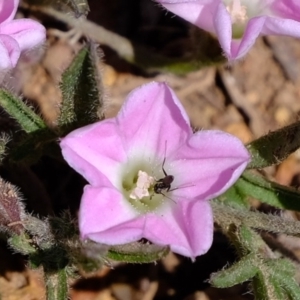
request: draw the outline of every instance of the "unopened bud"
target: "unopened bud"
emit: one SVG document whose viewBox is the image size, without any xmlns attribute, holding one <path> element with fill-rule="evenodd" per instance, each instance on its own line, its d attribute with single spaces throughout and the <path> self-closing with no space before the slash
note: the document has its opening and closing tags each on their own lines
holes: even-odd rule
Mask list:
<svg viewBox="0 0 300 300">
<path fill-rule="evenodd" d="M 22 197 L 18 190 L 18 188 L 0 178 L 0 228 L 8 232 L 20 234 L 24 229 L 23 224 L 22 226 L 22 221 L 25 215 L 24 208 L 22 201 Z"/>
</svg>

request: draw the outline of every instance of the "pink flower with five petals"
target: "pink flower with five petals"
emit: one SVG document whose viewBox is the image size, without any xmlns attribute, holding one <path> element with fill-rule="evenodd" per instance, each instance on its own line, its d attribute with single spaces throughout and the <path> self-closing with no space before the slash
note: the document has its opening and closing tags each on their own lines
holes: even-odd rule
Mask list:
<svg viewBox="0 0 300 300">
<path fill-rule="evenodd" d="M 255 42 L 259 35 L 285 35 L 300 38 L 300 2 L 297 0 L 156 0 L 156 1 L 175 14 L 205 30 L 215 34 L 218 38 L 225 55 L 229 61 L 240 59 L 246 55 Z"/>
<path fill-rule="evenodd" d="M 13 19 L 18 8 L 19 0 L 0 0 L 0 79 L 3 79 L 5 73 L 15 67 L 20 56 L 21 52 L 29 50 L 42 44 L 45 40 L 46 32 L 44 27 L 37 22 L 29 19 Z"/>
<path fill-rule="evenodd" d="M 79 227 L 82 238 L 109 245 L 125 244 L 145 238 L 158 245 L 169 245 L 172 251 L 193 258 L 208 251 L 212 243 L 213 231 L 213 218 L 209 200 L 223 193 L 238 179 L 249 161 L 249 154 L 240 140 L 230 134 L 215 130 L 192 132 L 188 118 L 181 104 L 172 90 L 164 83 L 153 82 L 136 89 L 130 94 L 116 117 L 75 130 L 62 139 L 61 146 L 63 155 L 68 164 L 83 176 L 89 183 L 84 190 L 79 213 Z"/>
</svg>

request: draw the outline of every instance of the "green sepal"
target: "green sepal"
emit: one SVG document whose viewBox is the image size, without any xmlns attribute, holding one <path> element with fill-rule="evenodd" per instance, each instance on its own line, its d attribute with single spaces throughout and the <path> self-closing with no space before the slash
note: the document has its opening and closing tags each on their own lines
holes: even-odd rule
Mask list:
<svg viewBox="0 0 300 300">
<path fill-rule="evenodd" d="M 149 263 L 157 261 L 161 259 L 167 255 L 170 251 L 169 247 L 165 247 L 159 246 L 152 244 L 135 242 L 129 244 L 111 247 L 106 255 L 107 258 L 112 260 L 130 263 Z"/>
<path fill-rule="evenodd" d="M 264 136 L 248 144 L 247 147 L 252 157 L 252 161 L 248 164 L 248 168 L 263 168 L 271 165 L 278 164 L 288 157 L 292 153 L 297 150 L 300 146 L 300 121 L 290 125 L 282 128 L 276 131 L 271 132 Z"/>
<path fill-rule="evenodd" d="M 8 243 L 13 250 L 24 255 L 30 255 L 34 254 L 39 250 L 30 243 L 32 242 L 30 238 L 26 233 L 23 233 L 19 235 L 13 235 L 8 239 Z"/>
<path fill-rule="evenodd" d="M 8 114 L 17 121 L 23 130 L 27 133 L 31 133 L 46 128 L 46 125 L 42 119 L 28 106 L 20 99 L 7 91 L 3 89 L 0 89 L 0 105 L 6 112 Z"/>
<path fill-rule="evenodd" d="M 287 187 L 268 180 L 262 177 L 246 170 L 236 183 L 235 186 L 238 189 L 244 194 L 257 199 L 272 206 L 283 209 L 287 209 L 291 210 L 300 211 L 300 192 L 293 188 Z"/>
<path fill-rule="evenodd" d="M 61 111 L 58 120 L 58 128 L 63 136 L 64 135 L 75 129 L 95 122 L 103 118 L 103 114 L 99 114 L 99 110 L 103 105 L 103 88 L 97 64 L 99 60 L 99 53 L 97 53 L 96 47 L 93 43 L 83 48 L 77 55 L 67 70 L 63 73 L 60 85 L 62 92 L 62 98 Z"/>
</svg>

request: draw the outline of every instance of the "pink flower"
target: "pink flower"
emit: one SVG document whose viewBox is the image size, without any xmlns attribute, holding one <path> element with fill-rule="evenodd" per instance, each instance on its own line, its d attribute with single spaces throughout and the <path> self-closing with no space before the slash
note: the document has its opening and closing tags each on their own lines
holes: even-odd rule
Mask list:
<svg viewBox="0 0 300 300">
<path fill-rule="evenodd" d="M 45 28 L 37 22 L 29 19 L 21 19 L 13 20 L 18 6 L 19 0 L 0 0 L 0 76 L 3 80 L 5 73 L 15 67 L 17 63 L 21 53 L 42 44 L 45 40 Z"/>
<path fill-rule="evenodd" d="M 249 154 L 241 142 L 232 135 L 217 130 L 192 132 L 187 115 L 173 91 L 164 83 L 153 82 L 136 89 L 130 94 L 116 118 L 109 119 L 75 130 L 61 140 L 62 153 L 69 165 L 86 178 L 90 184 L 85 187 L 79 214 L 79 225 L 82 238 L 109 245 L 124 244 L 145 238 L 158 245 L 169 245 L 174 252 L 193 258 L 208 251 L 212 243 L 213 229 L 213 220 L 211 208 L 208 200 L 221 194 L 237 180 L 249 161 Z"/>
<path fill-rule="evenodd" d="M 246 55 L 259 35 L 285 35 L 300 38 L 300 0 L 156 0 L 173 13 L 201 28 L 217 35 L 221 46 L 225 54 L 229 61 L 239 59 Z"/>
</svg>

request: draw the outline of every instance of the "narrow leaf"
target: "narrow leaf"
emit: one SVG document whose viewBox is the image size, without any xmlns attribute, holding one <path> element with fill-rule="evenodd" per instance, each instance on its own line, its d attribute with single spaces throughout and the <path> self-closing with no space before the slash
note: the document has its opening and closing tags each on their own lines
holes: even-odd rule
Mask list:
<svg viewBox="0 0 300 300">
<path fill-rule="evenodd" d="M 260 176 L 254 174 L 250 172 L 244 172 L 240 178 L 235 185 L 238 189 L 242 191 L 250 197 L 256 198 L 262 202 L 282 209 L 286 209 L 300 211 L 300 192 L 295 189 L 284 186 L 268 180 Z"/>
<path fill-rule="evenodd" d="M 229 205 L 233 207 L 249 207 L 248 196 L 248 195 L 244 193 L 244 191 L 240 189 L 238 185 L 234 185 L 223 194 L 219 197 L 217 198 L 224 202 L 224 204 Z"/>
<path fill-rule="evenodd" d="M 296 269 L 292 262 L 287 259 L 279 259 L 277 260 L 269 260 L 268 264 L 271 271 L 271 277 L 272 275 L 274 281 L 276 281 L 278 286 L 279 286 L 289 295 L 290 299 L 300 299 L 300 289 L 299 285 L 296 281 L 295 279 L 296 275 Z"/>
<path fill-rule="evenodd" d="M 300 121 L 290 125 L 273 132 L 271 132 L 264 136 L 254 141 L 247 145 L 247 147 L 251 154 L 252 160 L 248 166 L 248 168 L 263 168 L 271 165 L 278 164 L 288 157 L 292 153 L 297 150 L 300 146 Z"/>
<path fill-rule="evenodd" d="M 99 60 L 99 54 L 96 49 L 95 45 L 91 44 L 89 46 L 85 47 L 80 51 L 62 77 L 61 87 L 63 98 L 61 106 L 61 112 L 58 123 L 63 135 L 72 130 L 97 121 L 104 117 L 99 113 L 99 109 L 103 104 L 103 89 L 100 75 L 98 69 L 97 64 Z"/>
<path fill-rule="evenodd" d="M 278 215 L 266 214 L 259 212 L 255 211 L 251 211 L 244 209 L 230 207 L 216 201 L 211 201 L 211 205 L 213 209 L 214 215 L 214 221 L 227 231 L 232 226 L 237 227 L 243 225 L 260 230 L 276 233 L 283 233 L 285 234 L 300 237 L 300 221 L 287 220 Z"/>
<path fill-rule="evenodd" d="M 13 118 L 18 122 L 23 130 L 28 133 L 34 132 L 42 129 L 46 128 L 46 125 L 42 119 L 30 108 L 20 99 L 3 89 L 0 89 L 0 106 Z"/>
<path fill-rule="evenodd" d="M 247 255 L 239 261 L 230 267 L 224 270 L 212 274 L 210 279 L 210 283 L 216 287 L 220 288 L 224 288 L 233 286 L 237 284 L 242 283 L 249 280 L 255 276 L 258 271 L 257 267 L 253 263 L 253 258 L 251 255 Z"/>
<path fill-rule="evenodd" d="M 253 280 L 252 284 L 255 297 L 256 300 L 267 300 L 265 299 L 280 300 L 287 299 L 286 294 L 282 288 L 278 285 L 276 281 L 274 281 L 272 277 L 270 279 L 269 275 L 271 274 L 266 274 L 266 272 L 262 272 L 262 270 L 260 270 L 257 274 Z"/>
</svg>

